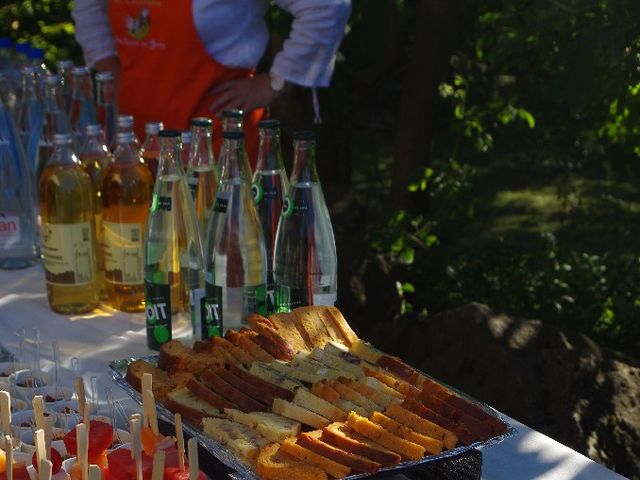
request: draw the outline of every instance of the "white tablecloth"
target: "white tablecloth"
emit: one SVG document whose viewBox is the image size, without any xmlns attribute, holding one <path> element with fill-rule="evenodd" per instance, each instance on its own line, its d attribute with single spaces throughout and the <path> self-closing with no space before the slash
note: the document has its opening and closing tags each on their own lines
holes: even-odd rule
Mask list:
<svg viewBox="0 0 640 480">
<path fill-rule="evenodd" d="M 49 309 L 45 291 L 44 273 L 39 265 L 18 271 L 0 271 L 0 343 L 12 353 L 18 354 L 21 347 L 17 331 L 25 327 L 28 337 L 35 327 L 39 329 L 42 343 L 41 352 L 44 369 L 51 369 L 53 356 L 52 341 L 58 341 L 61 355 L 61 378 L 66 385 L 73 386 L 73 374 L 71 370 L 71 357 L 78 357 L 87 389 L 89 389 L 91 376 L 96 376 L 98 380 L 98 399 L 104 410 L 105 398 L 105 388 L 112 387 L 114 398 L 133 409 L 133 403 L 125 392 L 112 384 L 107 365 L 110 360 L 141 356 L 151 353 L 146 346 L 144 314 L 126 314 L 104 307 L 91 314 L 71 317 L 56 314 Z M 603 480 L 624 478 L 567 447 L 513 420 L 518 433 L 497 446 L 483 451 L 483 469 L 482 478 L 488 480 L 510 480 L 525 479 L 554 480 L 570 479 L 577 480 Z M 34 350 L 30 344 L 23 348 L 24 361 L 32 358 Z"/>
</svg>

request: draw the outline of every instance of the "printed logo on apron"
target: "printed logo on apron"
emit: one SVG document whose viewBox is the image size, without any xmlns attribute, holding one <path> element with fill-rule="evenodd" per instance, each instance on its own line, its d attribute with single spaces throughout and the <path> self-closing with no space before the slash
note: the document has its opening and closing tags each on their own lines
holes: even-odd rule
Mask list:
<svg viewBox="0 0 640 480">
<path fill-rule="evenodd" d="M 134 17 L 127 15 L 124 19 L 126 30 L 129 35 L 134 39 L 139 41 L 144 39 L 149 34 L 150 28 L 150 19 L 149 10 L 146 8 L 142 8 L 138 16 Z"/>
</svg>

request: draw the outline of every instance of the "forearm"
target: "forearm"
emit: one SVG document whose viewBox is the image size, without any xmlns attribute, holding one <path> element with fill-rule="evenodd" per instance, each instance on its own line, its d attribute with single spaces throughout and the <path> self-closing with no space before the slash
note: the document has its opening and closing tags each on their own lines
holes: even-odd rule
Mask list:
<svg viewBox="0 0 640 480">
<path fill-rule="evenodd" d="M 72 11 L 72 15 L 75 23 L 75 35 L 78 42 L 81 46 L 83 50 L 86 64 L 91 67 L 98 67 L 99 62 L 109 59 L 117 58 L 117 54 L 107 11 L 107 0 L 75 0 Z M 113 68 L 112 62 L 110 67 Z"/>
</svg>

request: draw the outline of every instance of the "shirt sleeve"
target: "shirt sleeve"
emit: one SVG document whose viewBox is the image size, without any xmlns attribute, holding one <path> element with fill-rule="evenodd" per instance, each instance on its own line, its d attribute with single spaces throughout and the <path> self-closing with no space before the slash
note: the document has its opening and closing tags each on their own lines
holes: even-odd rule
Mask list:
<svg viewBox="0 0 640 480">
<path fill-rule="evenodd" d="M 116 56 L 117 54 L 108 15 L 108 9 L 107 0 L 75 0 L 72 12 L 72 16 L 75 23 L 75 35 L 76 39 L 83 49 L 86 64 L 92 68 L 99 60 L 109 57 Z"/>
<path fill-rule="evenodd" d="M 279 76 L 292 83 L 307 87 L 328 87 L 334 68 L 337 49 L 344 34 L 346 24 L 351 12 L 351 0 L 276 0 L 277 5 L 292 14 L 294 18 L 290 34 L 283 44 L 283 48 L 275 57 L 271 69 L 271 74 Z"/>
</svg>

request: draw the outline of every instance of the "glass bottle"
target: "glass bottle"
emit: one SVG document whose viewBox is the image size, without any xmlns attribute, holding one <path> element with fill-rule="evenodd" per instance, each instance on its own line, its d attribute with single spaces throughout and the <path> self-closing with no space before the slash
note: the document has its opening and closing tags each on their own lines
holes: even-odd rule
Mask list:
<svg viewBox="0 0 640 480">
<path fill-rule="evenodd" d="M 188 167 L 191 147 L 192 141 L 192 135 L 191 131 L 182 131 L 181 134 L 181 142 L 182 146 L 181 151 L 181 165 L 183 172 L 186 172 Z"/>
<path fill-rule="evenodd" d="M 91 179 L 72 150 L 72 136 L 68 134 L 55 134 L 54 139 L 54 151 L 43 172 L 39 185 L 43 243 L 43 260 L 47 282 L 47 293 L 50 307 L 57 312 L 65 314 L 77 314 L 91 311 L 98 303 L 98 289 L 96 279 L 97 264 L 96 255 L 94 213 L 94 197 Z"/>
<path fill-rule="evenodd" d="M 211 211 L 216 195 L 218 183 L 218 176 L 215 164 L 212 143 L 212 120 L 205 117 L 191 119 L 192 141 L 186 176 L 193 200 L 201 234 L 206 234 Z"/>
<path fill-rule="evenodd" d="M 38 179 L 53 151 L 53 135 L 59 133 L 71 133 L 69 120 L 66 112 L 63 88 L 60 78 L 57 74 L 48 74 L 45 80 L 44 103 L 45 119 L 39 145 L 39 151 L 37 171 L 37 177 Z"/>
<path fill-rule="evenodd" d="M 154 185 L 151 175 L 139 156 L 139 150 L 135 147 L 133 132 L 118 133 L 117 140 L 118 145 L 113 160 L 105 169 L 102 177 L 101 186 L 103 245 L 105 280 L 108 302 L 112 307 L 122 311 L 135 312 L 144 310 L 144 279 L 143 275 L 144 257 L 144 238 Z"/>
<path fill-rule="evenodd" d="M 113 73 L 109 72 L 100 72 L 95 75 L 97 100 L 96 98 L 97 116 L 98 122 L 102 127 L 107 145 L 112 145 L 116 140 L 116 129 L 117 107 L 115 95 L 115 79 Z"/>
<path fill-rule="evenodd" d="M 94 124 L 97 122 L 93 91 L 93 85 L 89 68 L 85 66 L 77 66 L 72 69 L 73 84 L 72 95 L 72 100 L 69 117 L 73 133 L 75 137 L 77 145 L 83 145 L 83 136 L 85 129 L 88 124 Z"/>
<path fill-rule="evenodd" d="M 30 66 L 26 66 L 21 68 L 21 90 L 22 94 L 19 105 L 17 124 L 18 129 L 27 158 L 28 163 L 34 182 L 37 181 L 36 175 L 37 167 L 39 161 L 38 157 L 40 140 L 44 123 L 44 107 L 38 84 L 37 71 L 35 67 Z"/>
<path fill-rule="evenodd" d="M 204 294 L 203 288 L 202 247 L 193 205 L 185 178 L 180 169 L 180 132 L 176 130 L 160 130 L 160 151 L 159 166 L 147 223 L 144 257 L 145 302 L 147 325 L 147 341 L 150 349 L 159 349 L 160 345 L 182 333 L 193 333 Z M 181 316 L 177 315 L 181 308 L 191 312 L 191 322 L 181 322 Z"/>
<path fill-rule="evenodd" d="M 251 193 L 249 167 L 243 144 L 244 134 L 237 131 L 223 132 L 223 141 L 220 160 L 221 174 L 215 201 L 208 228 L 205 255 L 206 266 L 205 281 L 205 311 L 203 315 L 202 334 L 203 338 L 222 334 L 223 329 L 240 327 L 247 324 L 247 315 L 253 313 L 266 314 L 266 256 L 264 238 Z"/>
<path fill-rule="evenodd" d="M 41 86 L 44 82 L 44 78 L 51 73 L 46 65 L 44 61 L 45 52 L 44 49 L 39 48 L 35 47 L 31 47 L 27 53 L 28 61 L 29 65 L 33 66 L 36 68 L 39 79 Z"/>
<path fill-rule="evenodd" d="M 66 60 L 60 60 L 56 62 L 56 69 L 57 73 L 60 77 L 66 107 L 65 110 L 68 113 L 71 107 L 72 89 L 73 82 L 72 79 L 72 72 L 74 65 L 72 60 L 64 59 Z"/>
<path fill-rule="evenodd" d="M 296 132 L 294 136 L 294 164 L 290 182 L 289 192 L 285 198 L 276 236 L 274 259 L 274 274 L 276 286 L 276 299 L 278 311 L 288 311 L 298 306 L 311 305 L 334 305 L 337 295 L 337 260 L 334 236 L 330 218 L 316 169 L 315 154 L 315 135 L 311 132 Z"/>
<path fill-rule="evenodd" d="M 145 139 L 141 150 L 141 154 L 144 162 L 151 173 L 154 180 L 156 179 L 160 149 L 159 131 L 163 129 L 163 122 L 149 122 L 145 124 Z"/>
<path fill-rule="evenodd" d="M 281 212 L 284 198 L 288 191 L 288 182 L 280 145 L 280 122 L 276 120 L 262 120 L 259 124 L 259 132 L 260 140 L 256 168 L 253 178 L 252 193 L 264 235 L 267 258 L 267 313 L 275 313 L 275 288 L 273 272 L 273 254 L 275 246 L 276 233 Z"/>
<path fill-rule="evenodd" d="M 222 111 L 222 120 L 221 120 L 223 132 L 230 131 L 243 131 L 243 111 L 240 109 L 228 109 Z"/>
<path fill-rule="evenodd" d="M 91 178 L 94 195 L 94 216 L 95 228 L 97 266 L 97 283 L 100 290 L 100 300 L 106 300 L 106 288 L 104 278 L 103 231 L 102 233 L 102 213 L 101 182 L 104 171 L 111 161 L 111 154 L 104 141 L 101 126 L 96 123 L 86 125 L 84 133 L 84 142 L 80 151 L 80 161 L 82 165 Z"/>
<path fill-rule="evenodd" d="M 140 146 L 140 142 L 139 139 L 133 130 L 134 126 L 134 119 L 133 115 L 117 115 L 116 126 L 116 137 L 118 133 L 125 133 L 130 132 L 134 133 L 134 144 L 139 150 Z M 114 138 L 114 143 L 109 146 L 113 152 L 117 147 Z"/>
<path fill-rule="evenodd" d="M 0 95 L 0 193 L 0 249 L 0 269 L 12 269 L 25 268 L 37 262 L 37 230 L 34 215 L 34 201 L 32 177 L 28 165 L 10 110 Z"/>
</svg>

